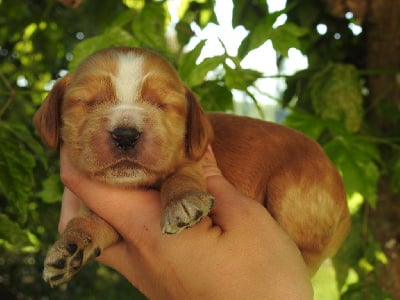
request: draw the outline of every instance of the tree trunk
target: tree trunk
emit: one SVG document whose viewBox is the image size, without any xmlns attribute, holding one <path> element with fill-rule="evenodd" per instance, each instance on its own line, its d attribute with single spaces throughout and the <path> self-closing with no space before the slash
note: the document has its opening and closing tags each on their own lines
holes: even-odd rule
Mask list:
<svg viewBox="0 0 400 300">
<path fill-rule="evenodd" d="M 368 113 L 369 124 L 373 125 L 382 136 L 393 134 L 400 129 L 398 120 L 394 123 L 389 121 L 380 111 L 382 104 L 388 105 L 400 116 L 400 75 L 395 73 L 400 70 L 400 1 L 374 0 L 369 0 L 364 26 L 366 38 L 366 68 L 372 70 L 382 70 L 382 74 L 369 76 L 368 81 L 369 94 Z M 393 295 L 394 299 L 400 299 L 400 195 L 394 195 L 390 188 L 387 178 L 382 178 L 379 185 L 377 209 L 371 212 L 370 224 L 384 251 L 389 261 L 388 264 L 382 266 L 380 280 L 381 285 Z M 394 155 L 393 150 L 387 149 L 393 152 L 389 155 Z"/>
</svg>

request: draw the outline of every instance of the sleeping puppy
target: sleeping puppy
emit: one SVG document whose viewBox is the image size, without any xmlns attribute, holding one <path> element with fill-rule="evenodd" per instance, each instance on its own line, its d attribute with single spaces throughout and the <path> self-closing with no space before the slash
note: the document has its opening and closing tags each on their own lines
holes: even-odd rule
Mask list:
<svg viewBox="0 0 400 300">
<path fill-rule="evenodd" d="M 211 143 L 220 168 L 227 179 L 242 193 L 264 204 L 271 214 L 298 246 L 310 271 L 310 275 L 314 274 L 323 260 L 336 252 L 348 233 L 350 222 L 345 193 L 341 178 L 318 144 L 304 135 L 291 129 L 264 121 L 224 114 L 204 114 L 194 94 L 186 86 L 169 63 L 154 53 L 144 49 L 119 47 L 102 50 L 88 57 L 76 70 L 57 82 L 34 117 L 34 123 L 43 140 L 49 147 L 56 148 L 61 142 L 75 166 L 95 180 L 115 185 L 159 189 L 164 210 L 161 226 L 162 232 L 172 234 L 194 225 L 210 212 L 214 200 L 213 196 L 207 193 L 199 162 L 207 147 Z M 87 209 L 82 215 L 71 220 L 60 238 L 49 251 L 46 257 L 43 276 L 52 286 L 68 281 L 89 259 L 100 255 L 101 251 L 117 241 L 120 237 L 111 226 Z"/>
</svg>

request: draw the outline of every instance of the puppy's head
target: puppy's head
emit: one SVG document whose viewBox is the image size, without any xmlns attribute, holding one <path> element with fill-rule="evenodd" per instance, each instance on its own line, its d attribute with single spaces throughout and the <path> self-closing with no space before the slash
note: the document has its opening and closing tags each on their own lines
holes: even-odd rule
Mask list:
<svg viewBox="0 0 400 300">
<path fill-rule="evenodd" d="M 61 142 L 66 148 L 68 154 L 77 167 L 97 179 L 111 183 L 134 185 L 151 185 L 168 175 L 189 160 L 198 160 L 204 153 L 212 133 L 211 127 L 195 96 L 184 84 L 170 65 L 164 59 L 149 51 L 136 48 L 110 48 L 97 52 L 89 57 L 72 73 L 57 81 L 33 119 L 34 124 L 45 143 L 54 148 Z"/>
</svg>

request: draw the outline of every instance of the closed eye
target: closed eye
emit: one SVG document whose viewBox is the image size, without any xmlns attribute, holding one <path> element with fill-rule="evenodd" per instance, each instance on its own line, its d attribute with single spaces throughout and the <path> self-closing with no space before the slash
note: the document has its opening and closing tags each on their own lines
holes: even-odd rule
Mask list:
<svg viewBox="0 0 400 300">
<path fill-rule="evenodd" d="M 87 109 L 91 110 L 95 108 L 100 105 L 102 101 L 101 101 L 98 99 L 86 99 L 81 101 L 82 105 L 84 105 Z"/>
<path fill-rule="evenodd" d="M 143 101 L 150 104 L 151 105 L 161 110 L 165 110 L 167 108 L 167 104 L 162 101 L 157 97 L 154 97 L 154 94 L 151 98 L 150 95 L 145 95 L 147 96 L 143 97 Z"/>
<path fill-rule="evenodd" d="M 107 103 L 110 103 L 112 100 L 103 95 L 99 95 L 83 100 L 82 101 L 83 104 L 89 108 L 94 108 Z"/>
</svg>

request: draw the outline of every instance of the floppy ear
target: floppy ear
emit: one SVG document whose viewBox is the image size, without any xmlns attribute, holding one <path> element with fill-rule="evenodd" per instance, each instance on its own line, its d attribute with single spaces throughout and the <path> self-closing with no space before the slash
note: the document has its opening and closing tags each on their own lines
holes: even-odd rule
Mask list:
<svg viewBox="0 0 400 300">
<path fill-rule="evenodd" d="M 188 157 L 194 160 L 198 160 L 202 157 L 206 150 L 208 145 L 211 141 L 213 137 L 213 132 L 211 124 L 202 108 L 201 107 L 194 93 L 190 89 L 186 88 L 186 96 L 188 103 L 188 111 L 186 121 L 186 152 Z"/>
<path fill-rule="evenodd" d="M 48 94 L 43 103 L 34 116 L 33 123 L 40 136 L 45 144 L 54 149 L 58 146 L 59 137 L 60 133 L 61 121 L 61 108 L 64 95 L 67 85 L 70 80 L 71 75 L 70 74 L 58 80 Z"/>
</svg>

